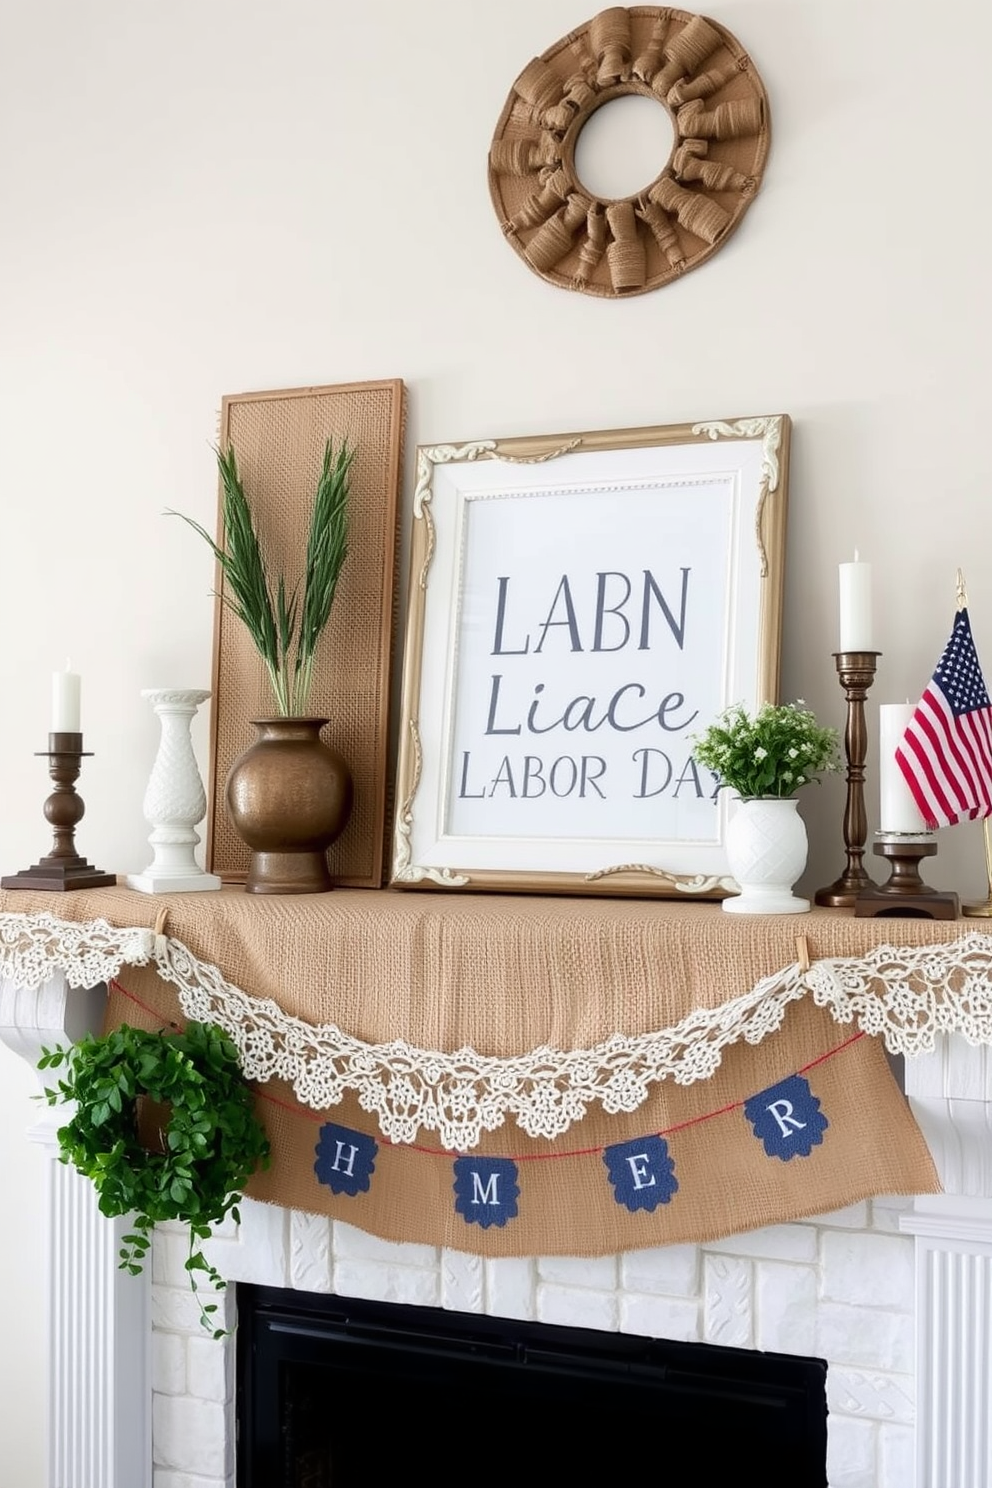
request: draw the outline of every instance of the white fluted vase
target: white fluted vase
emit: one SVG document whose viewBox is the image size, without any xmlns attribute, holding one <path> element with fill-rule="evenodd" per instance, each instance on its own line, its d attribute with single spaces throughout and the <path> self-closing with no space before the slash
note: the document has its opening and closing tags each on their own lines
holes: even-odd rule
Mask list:
<svg viewBox="0 0 992 1488">
<path fill-rule="evenodd" d="M 728 824 L 725 845 L 730 871 L 740 886 L 740 893 L 724 899 L 723 908 L 726 912 L 746 914 L 789 914 L 807 912 L 811 902 L 793 895 L 792 888 L 805 869 L 808 852 L 808 842 L 805 824 L 798 814 L 796 798 L 762 798 L 741 799 Z"/>
<path fill-rule="evenodd" d="M 152 862 L 143 873 L 126 877 L 129 887 L 148 893 L 189 892 L 220 889 L 222 879 L 201 869 L 194 855 L 201 838 L 194 828 L 206 815 L 206 796 L 192 747 L 190 728 L 199 705 L 211 696 L 210 691 L 183 689 L 143 689 L 142 696 L 150 701 L 161 722 L 160 744 L 143 802 L 144 817 L 154 827 L 149 839 L 154 854 Z"/>
</svg>

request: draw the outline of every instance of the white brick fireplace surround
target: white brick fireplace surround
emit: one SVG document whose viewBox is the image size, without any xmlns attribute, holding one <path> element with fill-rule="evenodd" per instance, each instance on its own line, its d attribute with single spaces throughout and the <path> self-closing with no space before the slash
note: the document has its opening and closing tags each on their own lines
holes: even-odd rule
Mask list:
<svg viewBox="0 0 992 1488">
<path fill-rule="evenodd" d="M 246 1201 L 240 1229 L 223 1231 L 211 1247 L 211 1256 L 227 1279 L 386 1301 L 824 1357 L 828 1362 L 830 1488 L 989 1488 L 992 1479 L 992 1057 L 949 1035 L 933 1055 L 907 1063 L 907 1093 L 939 1167 L 946 1193 L 938 1197 L 878 1199 L 808 1221 L 743 1234 L 714 1244 L 654 1249 L 592 1260 L 557 1258 L 485 1261 L 461 1253 L 381 1241 L 345 1224 Z M 51 1154 L 48 1185 L 50 1253 L 49 1488 L 234 1488 L 233 1341 L 213 1341 L 201 1330 L 183 1267 L 186 1239 L 179 1228 L 164 1227 L 155 1237 L 151 1277 L 129 1278 L 116 1268 L 119 1225 L 99 1217 L 90 1186 L 56 1160 L 56 1112 L 48 1112 L 31 1133 Z M 34 1064 L 42 1047 L 99 1026 L 104 993 L 71 991 L 58 976 L 34 994 L 0 983 L 0 1038 Z"/>
</svg>

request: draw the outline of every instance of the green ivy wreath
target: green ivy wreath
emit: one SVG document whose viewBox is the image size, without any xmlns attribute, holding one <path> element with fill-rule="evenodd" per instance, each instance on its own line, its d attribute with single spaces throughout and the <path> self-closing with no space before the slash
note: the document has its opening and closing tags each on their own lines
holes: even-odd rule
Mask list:
<svg viewBox="0 0 992 1488">
<path fill-rule="evenodd" d="M 238 1221 L 237 1204 L 246 1181 L 259 1166 L 268 1166 L 269 1144 L 242 1077 L 237 1050 L 217 1026 L 191 1021 L 183 1031 L 147 1032 L 125 1025 L 101 1037 L 90 1035 L 68 1048 L 44 1049 L 38 1069 L 66 1068 L 55 1089 L 45 1088 L 49 1105 L 72 1100 L 78 1108 L 70 1121 L 58 1131 L 61 1160 L 92 1181 L 98 1193 L 100 1212 L 109 1217 L 134 1214 L 131 1231 L 123 1236 L 120 1268 L 138 1275 L 149 1250 L 153 1225 L 174 1219 L 190 1226 L 187 1264 L 192 1292 L 197 1293 L 197 1273 L 203 1273 L 218 1291 L 225 1283 L 197 1244 L 210 1238 L 212 1226 L 230 1213 Z M 169 1109 L 160 1151 L 148 1150 L 139 1136 L 138 1103 L 142 1096 Z M 218 1303 L 203 1304 L 198 1298 L 203 1326 L 210 1328 Z"/>
</svg>

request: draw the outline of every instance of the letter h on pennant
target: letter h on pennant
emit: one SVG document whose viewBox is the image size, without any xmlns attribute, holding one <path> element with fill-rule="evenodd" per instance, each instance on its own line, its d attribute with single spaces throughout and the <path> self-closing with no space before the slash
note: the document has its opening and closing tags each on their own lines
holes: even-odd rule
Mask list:
<svg viewBox="0 0 992 1488">
<path fill-rule="evenodd" d="M 378 1147 L 373 1137 L 333 1123 L 328 1123 L 321 1126 L 315 1154 L 314 1171 L 319 1181 L 329 1187 L 336 1194 L 344 1194 L 352 1197 L 369 1190 Z"/>
</svg>

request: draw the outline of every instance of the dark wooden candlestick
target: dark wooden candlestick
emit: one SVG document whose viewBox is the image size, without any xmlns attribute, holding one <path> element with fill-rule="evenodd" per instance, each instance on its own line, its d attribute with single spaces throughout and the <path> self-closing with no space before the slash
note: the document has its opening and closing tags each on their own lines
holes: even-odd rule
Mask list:
<svg viewBox="0 0 992 1488">
<path fill-rule="evenodd" d="M 0 887 L 7 889 L 34 889 L 58 892 L 115 885 L 117 877 L 95 868 L 76 852 L 74 840 L 75 827 L 85 814 L 85 804 L 75 789 L 82 757 L 91 757 L 82 747 L 82 733 L 54 732 L 49 734 L 49 749 L 36 753 L 49 759 L 49 773 L 56 787 L 44 804 L 44 815 L 55 831 L 51 852 L 30 868 L 0 879 Z"/>
<path fill-rule="evenodd" d="M 879 652 L 873 651 L 833 652 L 837 672 L 848 704 L 845 744 L 847 764 L 847 798 L 843 828 L 847 859 L 846 868 L 834 883 L 815 892 L 815 903 L 822 906 L 852 908 L 859 893 L 875 885 L 864 868 L 863 861 L 867 830 L 867 819 L 864 801 L 864 769 L 867 751 L 867 731 L 865 717 L 865 699 L 874 679 Z"/>
<path fill-rule="evenodd" d="M 873 852 L 887 859 L 891 865 L 890 878 L 881 886 L 873 885 L 858 896 L 855 906 L 855 917 L 904 917 L 942 919 L 957 919 L 959 907 L 958 895 L 952 892 L 935 890 L 923 882 L 918 868 L 922 859 L 936 855 L 938 846 L 935 834 L 877 833 Z"/>
</svg>

